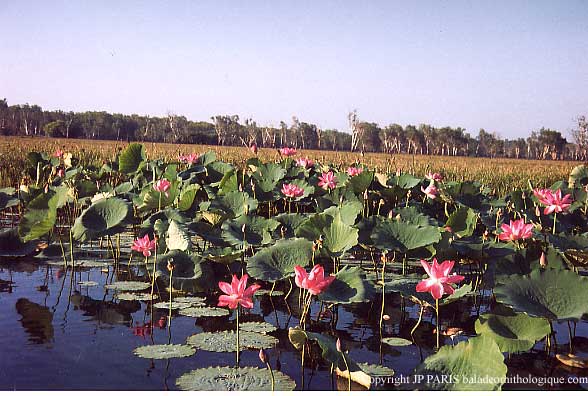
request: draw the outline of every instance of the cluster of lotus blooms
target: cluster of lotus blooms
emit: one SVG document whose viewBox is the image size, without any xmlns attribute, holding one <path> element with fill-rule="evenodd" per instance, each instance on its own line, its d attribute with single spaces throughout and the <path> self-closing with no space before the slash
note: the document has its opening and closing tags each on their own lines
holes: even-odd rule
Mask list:
<svg viewBox="0 0 588 396">
<path fill-rule="evenodd" d="M 421 264 L 429 277 L 418 283 L 416 287 L 417 292 L 430 292 L 434 300 L 439 300 L 444 294 L 450 295 L 454 293 L 453 285 L 462 281 L 464 277 L 451 272 L 455 261 L 443 261 L 440 265 L 435 257 L 430 265 L 426 260 L 421 260 Z M 253 308 L 252 296 L 261 287 L 256 284 L 247 287 L 248 275 L 244 274 L 240 279 L 234 274 L 231 283 L 219 282 L 218 286 L 225 294 L 220 296 L 218 305 L 235 309 L 240 305 L 245 308 Z M 295 281 L 297 286 L 308 291 L 311 295 L 318 295 L 328 288 L 331 283 L 335 280 L 335 276 L 325 276 L 323 267 L 317 264 L 308 274 L 302 266 L 295 266 Z M 544 214 L 559 213 L 567 211 L 572 203 L 570 194 L 563 196 L 560 189 L 553 191 L 549 189 L 534 189 L 534 195 L 544 207 Z M 501 233 L 497 236 L 499 240 L 506 242 L 512 242 L 531 238 L 534 225 L 522 219 L 510 220 L 508 224 L 501 224 Z M 429 173 L 425 176 L 430 182 L 427 188 L 420 187 L 424 196 L 433 200 L 437 198 L 439 191 L 436 183 L 443 182 L 443 176 L 439 173 Z M 144 257 L 150 257 L 152 252 L 156 247 L 156 240 L 150 240 L 147 234 L 133 242 L 132 250 L 142 253 Z M 281 192 L 286 198 L 294 199 L 302 197 L 305 192 L 303 188 L 293 183 L 284 183 L 281 188 Z M 319 186 L 326 190 L 334 189 L 337 185 L 336 177 L 333 171 L 322 172 L 319 178 Z M 154 183 L 153 189 L 168 196 L 171 184 L 167 179 L 161 179 Z M 314 167 L 314 161 L 307 157 L 296 159 L 296 165 L 305 168 Z M 350 177 L 359 176 L 363 171 L 363 167 L 348 167 L 346 172 Z M 295 148 L 286 147 L 279 150 L 281 156 L 290 157 L 297 153 Z M 184 156 L 179 156 L 180 161 L 192 164 L 200 158 L 194 154 Z M 54 156 L 63 157 L 64 153 L 58 149 Z M 542 253 L 541 261 L 545 262 L 545 257 Z"/>
</svg>

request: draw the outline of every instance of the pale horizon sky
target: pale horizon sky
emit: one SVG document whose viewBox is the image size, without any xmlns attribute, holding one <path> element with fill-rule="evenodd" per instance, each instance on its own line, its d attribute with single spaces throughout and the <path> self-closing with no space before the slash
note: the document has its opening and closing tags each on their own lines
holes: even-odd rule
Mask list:
<svg viewBox="0 0 588 396">
<path fill-rule="evenodd" d="M 348 132 L 347 113 L 357 108 L 360 119 L 385 126 L 390 123 L 462 127 L 474 137 L 481 127 L 504 138 L 524 137 L 544 126 L 561 131 L 567 138 L 577 116 L 588 113 L 588 1 L 425 1 L 411 2 L 375 1 L 364 2 L 340 1 L 180 1 L 158 2 L 108 1 L 96 2 L 36 1 L 1 2 L 0 17 L 4 32 L 0 41 L 0 97 L 6 97 L 9 104 L 37 104 L 48 110 L 84 111 L 91 110 L 159 116 L 172 112 L 194 120 L 208 121 L 216 114 L 238 114 L 243 119 L 251 117 L 260 124 L 278 126 L 281 119 L 289 124 L 293 115 L 324 129 L 333 128 Z"/>
</svg>

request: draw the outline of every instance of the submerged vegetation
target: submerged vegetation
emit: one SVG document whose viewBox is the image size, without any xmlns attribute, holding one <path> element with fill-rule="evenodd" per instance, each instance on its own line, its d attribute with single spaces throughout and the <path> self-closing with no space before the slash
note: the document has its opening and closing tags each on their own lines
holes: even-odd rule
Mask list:
<svg viewBox="0 0 588 396">
<path fill-rule="evenodd" d="M 144 305 L 147 319 L 133 328 L 137 336 L 149 336 L 155 327 L 168 331 L 168 342 L 142 346 L 127 352 L 146 359 L 184 359 L 203 351 L 227 353 L 226 366 L 196 367 L 175 379 L 177 388 L 187 390 L 279 390 L 304 389 L 305 368 L 310 360 L 327 367 L 341 389 L 375 388 L 379 378 L 391 377 L 407 368 L 386 366 L 384 356 L 415 345 L 420 349 L 420 361 L 408 370 L 413 376 L 453 376 L 458 379 L 488 377 L 493 381 L 410 382 L 401 385 L 407 389 L 501 390 L 518 354 L 534 351 L 546 360 L 584 371 L 588 365 L 575 342 L 577 330 L 585 332 L 588 309 L 588 167 L 569 167 L 564 178 L 565 163 L 550 163 L 548 175 L 530 163 L 526 171 L 513 167 L 510 175 L 495 168 L 459 169 L 460 165 L 404 158 L 352 157 L 316 157 L 308 150 L 303 157 L 293 149 L 250 153 L 222 148 L 223 162 L 213 150 L 198 154 L 133 143 L 111 154 L 114 147 L 72 150 L 60 144 L 49 151 L 31 151 L 19 162 L 16 153 L 6 153 L 13 162 L 10 169 L 3 167 L 5 188 L 0 191 L 0 203 L 7 230 L 0 232 L 0 256 L 12 259 L 37 255 L 73 273 L 82 266 L 84 249 L 97 244 L 108 252 L 103 262 L 111 276 L 105 286 L 119 303 Z M 378 330 L 373 339 L 380 352 L 380 362 L 361 362 L 352 352 L 354 340 L 343 337 L 340 316 L 358 306 L 367 306 Z M 180 343 L 171 341 L 177 318 L 207 318 L 224 324 L 221 330 L 196 332 Z M 300 378 L 283 372 L 271 350 L 284 343 L 300 357 Z M 289 316 L 285 326 L 248 319 L 248 311 L 262 304 L 271 316 L 277 304 L 286 305 Z M 241 354 L 248 350 L 259 351 L 259 367 L 243 364 Z M 125 321 L 125 316 L 114 310 L 112 321 Z M 76 295 L 79 305 L 93 302 Z M 570 330 L 564 342 L 562 329 Z"/>
</svg>

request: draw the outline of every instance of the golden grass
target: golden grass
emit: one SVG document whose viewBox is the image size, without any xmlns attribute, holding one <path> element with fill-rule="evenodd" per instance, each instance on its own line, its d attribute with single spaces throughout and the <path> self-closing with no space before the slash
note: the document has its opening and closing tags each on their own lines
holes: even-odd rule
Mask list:
<svg viewBox="0 0 588 396">
<path fill-rule="evenodd" d="M 307 156 L 322 163 L 330 163 L 343 168 L 357 161 L 381 172 L 394 172 L 398 169 L 422 177 L 429 171 L 440 172 L 450 181 L 476 180 L 495 189 L 497 193 L 504 194 L 516 188 L 527 188 L 529 180 L 535 186 L 546 187 L 559 180 L 566 179 L 573 167 L 580 163 L 571 161 L 552 161 L 458 157 L 427 156 L 398 154 L 366 153 L 363 157 L 358 153 L 309 150 L 299 150 L 298 156 Z M 127 146 L 126 142 L 91 140 L 41 138 L 37 137 L 0 137 L 0 186 L 18 186 L 28 151 L 41 151 L 52 153 L 58 148 L 71 152 L 85 164 L 100 165 L 103 161 L 113 159 L 118 151 Z M 199 153 L 209 150 L 215 150 L 219 159 L 241 166 L 253 155 L 246 147 L 230 147 L 157 143 L 146 142 L 145 146 L 149 157 L 176 161 L 178 154 Z M 279 155 L 276 149 L 260 149 L 259 156 L 262 161 L 279 160 Z"/>
</svg>

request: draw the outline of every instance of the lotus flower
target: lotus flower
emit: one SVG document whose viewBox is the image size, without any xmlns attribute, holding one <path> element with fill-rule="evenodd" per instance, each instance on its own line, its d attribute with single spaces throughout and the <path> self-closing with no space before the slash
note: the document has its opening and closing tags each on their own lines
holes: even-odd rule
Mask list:
<svg viewBox="0 0 588 396">
<path fill-rule="evenodd" d="M 434 299 L 437 300 L 441 299 L 444 294 L 452 295 L 455 291 L 450 284 L 454 284 L 464 280 L 464 276 L 454 274 L 450 275 L 450 272 L 454 265 L 454 261 L 446 260 L 439 265 L 435 257 L 430 265 L 426 260 L 421 260 L 421 264 L 429 276 L 429 278 L 421 281 L 417 284 L 416 289 L 417 292 L 430 292 Z"/>
<path fill-rule="evenodd" d="M 53 156 L 59 158 L 63 158 L 63 157 L 65 153 L 63 150 L 59 149 L 58 149 L 54 152 Z"/>
<path fill-rule="evenodd" d="M 178 157 L 180 162 L 191 164 L 193 164 L 197 162 L 199 158 L 199 155 L 194 153 L 190 153 L 192 154 L 185 155 L 181 155 Z"/>
<path fill-rule="evenodd" d="M 256 284 L 251 285 L 250 287 L 246 288 L 247 285 L 248 275 L 246 274 L 239 280 L 236 275 L 233 275 L 231 284 L 224 282 L 219 282 L 217 286 L 226 294 L 220 296 L 219 299 L 218 306 L 227 306 L 231 309 L 236 309 L 240 305 L 246 308 L 253 308 L 253 303 L 252 298 L 254 294 L 261 286 Z"/>
<path fill-rule="evenodd" d="M 352 177 L 355 176 L 359 175 L 363 172 L 363 168 L 359 167 L 350 167 L 348 168 L 347 169 L 347 174 Z"/>
<path fill-rule="evenodd" d="M 553 212 L 558 213 L 562 212 L 567 211 L 572 202 L 571 195 L 567 194 L 562 198 L 561 188 L 554 192 L 548 189 L 535 189 L 534 194 L 539 200 L 542 204 L 546 206 L 544 210 L 544 214 L 547 215 L 553 213 Z"/>
<path fill-rule="evenodd" d="M 143 238 L 139 238 L 134 241 L 131 249 L 142 253 L 144 257 L 150 257 L 152 253 L 151 254 L 151 250 L 154 250 L 156 246 L 156 242 L 154 238 L 154 240 L 150 240 L 148 234 L 145 234 Z"/>
<path fill-rule="evenodd" d="M 284 184 L 282 187 L 281 191 L 283 195 L 289 198 L 298 198 L 304 195 L 304 189 L 294 184 Z"/>
<path fill-rule="evenodd" d="M 307 168 L 312 168 L 310 167 L 314 166 L 314 161 L 310 159 L 307 157 L 303 158 L 300 158 L 296 160 L 296 165 L 300 167 Z"/>
<path fill-rule="evenodd" d="M 324 173 L 319 177 L 319 181 L 318 185 L 324 189 L 326 190 L 330 189 L 334 189 L 336 186 L 336 182 L 335 177 L 332 171 L 331 171 Z"/>
<path fill-rule="evenodd" d="M 251 152 L 255 155 L 257 155 L 258 151 L 258 148 L 256 144 L 254 142 L 249 148 Z"/>
<path fill-rule="evenodd" d="M 156 181 L 153 187 L 155 190 L 161 193 L 164 192 L 166 197 L 169 197 L 169 191 L 171 187 L 171 183 L 166 179 L 163 179 Z"/>
<path fill-rule="evenodd" d="M 62 168 L 58 168 L 57 173 L 58 176 L 62 178 L 65 176 L 65 170 Z"/>
<path fill-rule="evenodd" d="M 503 232 L 499 234 L 498 238 L 503 241 L 513 241 L 521 239 L 527 239 L 532 236 L 533 224 L 525 224 L 524 219 L 520 219 L 515 221 L 510 220 L 510 225 L 502 224 L 501 228 Z"/>
<path fill-rule="evenodd" d="M 305 268 L 299 265 L 294 268 L 295 272 L 295 282 L 298 287 L 308 290 L 312 295 L 317 295 L 323 292 L 335 280 L 335 276 L 324 277 L 324 269 L 322 266 L 317 264 L 313 268 L 307 275 Z"/>
<path fill-rule="evenodd" d="M 433 184 L 430 184 L 426 189 L 421 186 L 421 191 L 429 198 L 433 200 L 437 197 L 438 191 L 437 187 Z"/>
<path fill-rule="evenodd" d="M 433 173 L 429 172 L 425 177 L 430 180 L 438 182 L 440 182 L 443 180 L 443 176 L 439 173 Z"/>
<path fill-rule="evenodd" d="M 297 151 L 295 148 L 286 147 L 279 149 L 280 154 L 283 156 L 289 157 L 294 155 L 298 152 Z"/>
</svg>

